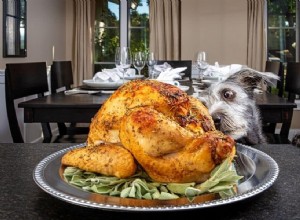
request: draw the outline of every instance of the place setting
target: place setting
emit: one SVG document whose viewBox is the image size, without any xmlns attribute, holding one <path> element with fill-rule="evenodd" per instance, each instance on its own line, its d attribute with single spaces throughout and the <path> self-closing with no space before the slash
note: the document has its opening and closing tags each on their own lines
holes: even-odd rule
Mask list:
<svg viewBox="0 0 300 220">
<path fill-rule="evenodd" d="M 83 85 L 78 88 L 65 92 L 65 94 L 76 94 L 81 93 L 94 94 L 98 92 L 92 90 L 101 90 L 102 93 L 116 90 L 122 85 L 132 80 L 143 79 L 154 79 L 166 83 L 174 85 L 178 87 L 184 91 L 188 91 L 190 87 L 185 85 L 181 85 L 180 81 L 181 81 L 185 71 L 188 67 L 182 67 L 174 68 L 166 62 L 160 65 L 156 64 L 157 61 L 153 52 L 144 53 L 140 51 L 132 53 L 129 48 L 124 47 L 116 48 L 115 58 L 115 62 L 116 68 L 108 69 L 103 69 L 100 71 L 95 73 L 92 79 L 83 80 Z M 145 77 L 141 72 L 147 64 L 149 77 Z M 134 68 L 130 68 L 132 64 Z"/>
<path fill-rule="evenodd" d="M 143 79 L 144 75 L 141 74 L 141 70 L 145 67 L 145 58 L 142 52 L 138 52 L 133 55 L 128 47 L 117 47 L 115 54 L 115 62 L 116 68 L 108 69 L 103 69 L 100 71 L 95 73 L 92 79 L 83 80 L 84 88 L 88 89 L 88 87 L 96 89 L 109 90 L 116 89 L 125 83 L 131 81 L 129 80 Z M 136 75 L 136 69 L 139 72 Z M 131 68 L 132 64 L 135 68 Z"/>
</svg>

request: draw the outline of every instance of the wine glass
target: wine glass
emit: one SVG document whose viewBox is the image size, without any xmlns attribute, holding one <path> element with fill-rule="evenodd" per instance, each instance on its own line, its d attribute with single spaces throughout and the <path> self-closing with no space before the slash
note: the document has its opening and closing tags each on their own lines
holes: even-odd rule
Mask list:
<svg viewBox="0 0 300 220">
<path fill-rule="evenodd" d="M 198 51 L 197 58 L 197 63 L 199 70 L 199 78 L 202 79 L 203 77 L 203 72 L 207 69 L 209 65 L 207 61 L 207 56 L 206 52 L 202 51 L 200 51 L 199 53 Z"/>
<path fill-rule="evenodd" d="M 124 84 L 125 72 L 128 71 L 126 70 L 130 68 L 132 60 L 130 48 L 128 47 L 118 47 L 116 48 L 115 57 L 115 64 L 117 68 L 121 73 L 122 71 L 123 77 L 123 82 Z"/>
<path fill-rule="evenodd" d="M 153 52 L 149 52 L 147 58 L 147 64 L 148 68 L 149 76 L 150 79 L 154 79 L 155 78 L 154 73 L 154 65 L 156 64 L 156 60 Z"/>
<path fill-rule="evenodd" d="M 145 57 L 143 52 L 136 52 L 134 55 L 133 59 L 133 63 L 134 67 L 138 70 L 138 75 L 141 75 L 141 70 L 144 68 L 145 64 Z"/>
</svg>

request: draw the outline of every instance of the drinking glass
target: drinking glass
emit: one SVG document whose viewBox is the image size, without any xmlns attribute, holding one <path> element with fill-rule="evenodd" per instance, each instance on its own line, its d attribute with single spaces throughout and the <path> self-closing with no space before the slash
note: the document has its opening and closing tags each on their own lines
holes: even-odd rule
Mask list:
<svg viewBox="0 0 300 220">
<path fill-rule="evenodd" d="M 145 57 L 143 52 L 136 52 L 134 55 L 133 59 L 133 63 L 134 67 L 138 70 L 138 75 L 141 75 L 141 70 L 144 68 L 145 64 Z"/>
<path fill-rule="evenodd" d="M 202 79 L 203 79 L 203 72 L 207 69 L 209 65 L 207 61 L 207 56 L 206 52 L 202 51 L 200 51 L 199 53 L 198 51 L 197 58 L 197 63 L 199 70 L 199 78 Z"/>
<path fill-rule="evenodd" d="M 154 71 L 154 66 L 156 63 L 156 61 L 155 56 L 153 52 L 149 52 L 147 58 L 147 64 L 148 68 L 149 76 L 150 79 L 154 79 L 155 77 L 154 73 L 153 69 Z"/>
<path fill-rule="evenodd" d="M 118 47 L 116 48 L 115 57 L 115 64 L 118 70 L 122 72 L 123 76 L 123 81 L 124 83 L 125 74 L 126 70 L 130 68 L 132 60 L 130 48 L 128 47 Z"/>
</svg>

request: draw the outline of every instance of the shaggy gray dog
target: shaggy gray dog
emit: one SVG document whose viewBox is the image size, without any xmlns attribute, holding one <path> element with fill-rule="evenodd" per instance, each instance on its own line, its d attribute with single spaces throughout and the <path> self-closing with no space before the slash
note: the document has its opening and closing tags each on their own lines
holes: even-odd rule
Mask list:
<svg viewBox="0 0 300 220">
<path fill-rule="evenodd" d="M 200 95 L 199 99 L 205 104 L 208 109 L 210 114 L 215 122 L 217 129 L 230 136 L 239 142 L 253 145 L 267 142 L 262 132 L 262 125 L 259 111 L 253 98 L 256 91 L 262 90 L 274 79 L 278 80 L 278 76 L 274 74 L 265 72 L 259 72 L 252 69 L 246 68 L 231 75 L 224 80 L 211 85 L 211 86 L 203 91 Z"/>
</svg>

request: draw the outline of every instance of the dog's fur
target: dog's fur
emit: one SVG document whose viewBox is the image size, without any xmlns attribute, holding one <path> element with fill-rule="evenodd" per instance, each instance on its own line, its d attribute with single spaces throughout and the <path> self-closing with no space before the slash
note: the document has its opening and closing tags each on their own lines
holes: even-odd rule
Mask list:
<svg viewBox="0 0 300 220">
<path fill-rule="evenodd" d="M 224 80 L 212 85 L 201 93 L 199 98 L 207 107 L 216 124 L 217 129 L 230 136 L 240 142 L 253 145 L 256 144 L 265 143 L 266 140 L 262 132 L 262 125 L 259 111 L 253 98 L 256 91 L 264 89 L 266 84 L 263 82 L 271 83 L 272 78 L 278 80 L 278 76 L 271 73 L 259 72 L 249 68 L 246 68 L 231 75 Z"/>
</svg>

